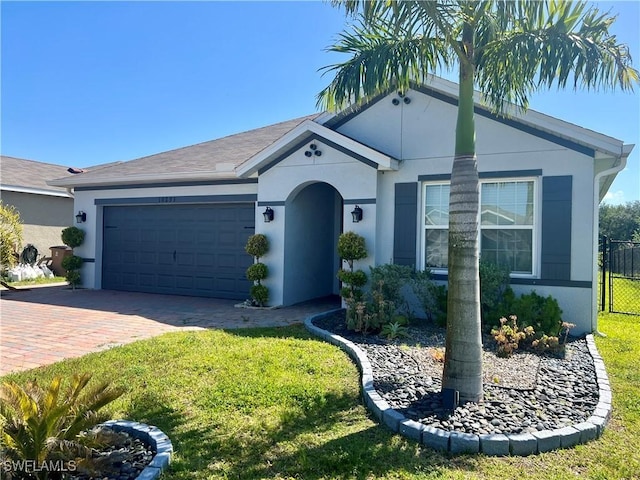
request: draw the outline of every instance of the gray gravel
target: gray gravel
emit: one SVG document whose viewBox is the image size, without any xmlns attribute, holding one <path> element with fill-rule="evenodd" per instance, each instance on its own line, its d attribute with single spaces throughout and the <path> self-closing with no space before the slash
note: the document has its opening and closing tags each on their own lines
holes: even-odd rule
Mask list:
<svg viewBox="0 0 640 480">
<path fill-rule="evenodd" d="M 374 335 L 364 336 L 344 329 L 344 317 L 340 314 L 313 322 L 319 327 L 344 337 L 353 342 L 366 353 L 372 365 L 375 388 L 391 407 L 408 418 L 444 430 L 476 434 L 513 434 L 557 429 L 585 421 L 591 416 L 598 402 L 598 388 L 594 364 L 584 339 L 572 339 L 567 343 L 565 358 L 519 352 L 507 359 L 497 357 L 493 350 L 493 340 L 488 335 L 484 340 L 484 403 L 468 403 L 451 411 L 444 410 L 440 391 L 443 364 L 434 358 L 444 346 L 445 330 L 426 323 L 410 328 L 410 337 L 399 341 L 387 341 Z"/>
</svg>

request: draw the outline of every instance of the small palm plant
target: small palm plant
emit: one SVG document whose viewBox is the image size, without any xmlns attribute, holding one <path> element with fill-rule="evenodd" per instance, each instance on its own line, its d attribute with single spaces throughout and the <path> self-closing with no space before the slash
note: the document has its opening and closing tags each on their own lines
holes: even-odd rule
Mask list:
<svg viewBox="0 0 640 480">
<path fill-rule="evenodd" d="M 124 393 L 122 389 L 111 387 L 106 381 L 86 391 L 91 375 L 87 373 L 74 375 L 68 388 L 61 392 L 62 377 L 56 376 L 46 389 L 38 385 L 36 381 L 30 382 L 23 388 L 14 382 L 4 382 L 0 388 L 0 420 L 2 424 L 2 435 L 0 442 L 5 457 L 0 470 L 9 478 L 14 477 L 30 479 L 51 479 L 60 476 L 61 471 L 74 470 L 76 459 L 87 455 L 89 450 L 77 441 L 80 433 L 96 425 L 106 419 L 98 411 L 119 397 Z"/>
</svg>

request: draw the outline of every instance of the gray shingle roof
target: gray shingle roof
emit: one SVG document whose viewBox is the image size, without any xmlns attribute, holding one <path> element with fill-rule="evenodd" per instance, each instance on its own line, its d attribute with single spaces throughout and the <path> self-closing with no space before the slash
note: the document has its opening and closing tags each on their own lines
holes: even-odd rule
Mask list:
<svg viewBox="0 0 640 480">
<path fill-rule="evenodd" d="M 96 184 L 150 182 L 155 178 L 159 180 L 178 179 L 197 175 L 205 176 L 209 174 L 213 177 L 236 179 L 234 168 L 246 161 L 304 121 L 316 118 L 320 114 L 315 114 L 236 134 L 198 144 L 111 165 L 104 168 L 93 167 L 91 171 L 54 181 L 58 185 L 89 185 Z"/>
<path fill-rule="evenodd" d="M 3 189 L 11 190 L 16 187 L 43 191 L 43 193 L 50 192 L 59 194 L 68 192 L 65 188 L 47 185 L 47 181 L 65 176 L 72 176 L 67 171 L 67 167 L 63 166 L 7 156 L 0 156 L 0 183 Z"/>
</svg>

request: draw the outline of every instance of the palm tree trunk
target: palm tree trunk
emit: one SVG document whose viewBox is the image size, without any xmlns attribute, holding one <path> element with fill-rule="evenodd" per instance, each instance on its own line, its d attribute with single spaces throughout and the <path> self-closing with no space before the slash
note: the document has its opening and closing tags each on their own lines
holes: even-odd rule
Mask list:
<svg viewBox="0 0 640 480">
<path fill-rule="evenodd" d="M 442 389 L 452 389 L 458 391 L 461 402 L 479 402 L 483 398 L 482 375 L 482 347 L 480 309 L 478 227 L 479 184 L 475 151 L 475 138 L 473 88 L 474 71 L 472 62 L 461 62 L 460 71 L 459 100 L 456 134 L 456 147 L 451 178 L 448 259 L 448 309 L 445 362 L 442 383 Z"/>
</svg>

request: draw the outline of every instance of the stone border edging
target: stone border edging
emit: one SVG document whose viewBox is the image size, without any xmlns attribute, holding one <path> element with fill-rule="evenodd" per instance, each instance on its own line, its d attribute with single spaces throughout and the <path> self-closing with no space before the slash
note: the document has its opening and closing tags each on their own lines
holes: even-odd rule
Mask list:
<svg viewBox="0 0 640 480">
<path fill-rule="evenodd" d="M 312 321 L 335 314 L 342 309 L 338 309 L 307 317 L 304 323 L 307 330 L 332 344 L 336 345 L 349 354 L 359 367 L 361 374 L 361 384 L 365 405 L 378 420 L 394 432 L 434 449 L 455 454 L 468 453 L 481 453 L 491 456 L 501 456 L 510 455 L 525 456 L 573 446 L 584 443 L 600 437 L 611 416 L 612 400 L 610 385 L 603 360 L 597 350 L 592 334 L 586 336 L 588 349 L 593 359 L 599 392 L 599 401 L 592 415 L 584 422 L 563 428 L 532 433 L 512 434 L 471 434 L 453 431 L 447 431 L 417 422 L 406 417 L 391 407 L 374 388 L 372 366 L 365 353 L 351 341 L 315 326 Z"/>
<path fill-rule="evenodd" d="M 156 427 L 136 422 L 125 420 L 111 420 L 101 424 L 118 432 L 123 431 L 138 439 L 151 445 L 157 450 L 152 460 L 138 476 L 135 480 L 154 480 L 160 477 L 160 475 L 169 465 L 173 451 L 173 447 L 169 437 Z"/>
</svg>

